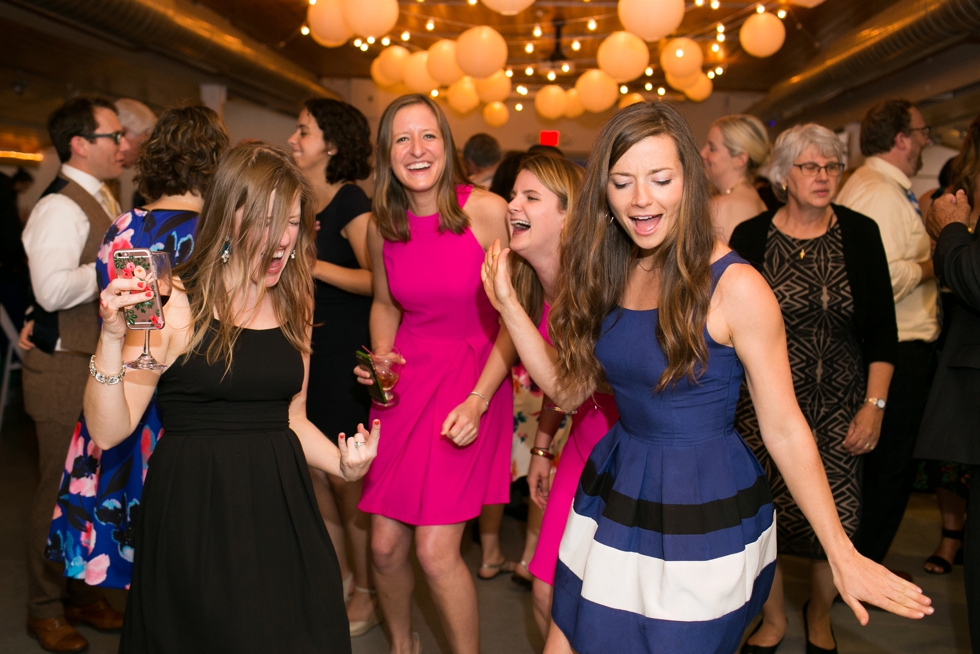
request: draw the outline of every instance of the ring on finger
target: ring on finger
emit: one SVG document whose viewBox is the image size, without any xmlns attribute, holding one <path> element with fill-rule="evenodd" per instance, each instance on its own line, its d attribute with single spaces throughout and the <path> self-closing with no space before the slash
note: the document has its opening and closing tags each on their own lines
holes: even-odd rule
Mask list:
<svg viewBox="0 0 980 654">
<path fill-rule="evenodd" d="M 365 443 L 364 441 L 355 441 L 354 444 L 355 448 L 358 448 L 366 444 Z"/>
</svg>

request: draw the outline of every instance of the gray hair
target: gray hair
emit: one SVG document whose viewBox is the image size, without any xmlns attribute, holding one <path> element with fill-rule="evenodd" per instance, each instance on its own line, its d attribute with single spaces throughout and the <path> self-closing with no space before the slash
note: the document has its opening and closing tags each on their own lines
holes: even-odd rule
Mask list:
<svg viewBox="0 0 980 654">
<path fill-rule="evenodd" d="M 786 130 L 777 137 L 769 164 L 764 168 L 763 173 L 772 184 L 773 190 L 778 199 L 784 203 L 787 199 L 785 186 L 791 168 L 795 160 L 810 146 L 814 146 L 824 157 L 837 159 L 841 163 L 845 162 L 846 148 L 834 132 L 823 126 L 813 123 L 797 125 Z"/>
<path fill-rule="evenodd" d="M 141 102 L 128 98 L 120 98 L 115 103 L 120 124 L 134 136 L 144 134 L 148 134 L 153 128 L 157 120 L 156 116 L 150 108 Z"/>
</svg>

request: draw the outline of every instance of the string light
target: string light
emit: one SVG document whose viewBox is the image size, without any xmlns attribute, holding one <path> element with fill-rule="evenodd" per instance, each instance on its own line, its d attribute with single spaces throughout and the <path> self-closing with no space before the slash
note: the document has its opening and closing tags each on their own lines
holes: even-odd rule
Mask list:
<svg viewBox="0 0 980 654">
<path fill-rule="evenodd" d="M 759 4 L 756 9 L 756 12 L 761 14 L 765 12 L 765 7 L 761 4 Z"/>
<path fill-rule="evenodd" d="M 699 7 L 703 6 L 704 2 L 704 0 L 695 0 L 694 5 L 695 3 L 695 6 Z"/>
<path fill-rule="evenodd" d="M 627 86 L 626 85 L 622 85 L 619 89 L 621 94 L 627 94 L 629 90 Z"/>
<path fill-rule="evenodd" d="M 786 17 L 787 13 L 785 9 L 778 9 L 777 14 L 778 18 L 783 19 Z"/>
<path fill-rule="evenodd" d="M 716 75 L 721 75 L 724 73 L 724 69 L 720 66 L 718 66 L 715 70 Z"/>
<path fill-rule="evenodd" d="M 597 29 L 597 23 L 595 19 L 589 19 L 587 26 L 590 31 L 593 31 Z"/>
<path fill-rule="evenodd" d="M 360 50 L 364 52 L 366 52 L 369 48 L 369 47 L 367 43 L 362 43 L 361 47 L 360 45 Z"/>
<path fill-rule="evenodd" d="M 409 41 L 410 37 L 410 33 L 406 30 L 401 33 L 400 37 L 403 42 L 405 42 Z"/>
<path fill-rule="evenodd" d="M 523 106 L 521 103 L 517 103 L 515 106 L 515 110 L 519 112 L 523 110 Z"/>
<path fill-rule="evenodd" d="M 381 43 L 383 46 L 387 46 L 391 44 L 391 39 L 387 36 L 386 36 L 381 39 Z"/>
<path fill-rule="evenodd" d="M 715 53 L 719 53 L 721 48 L 721 46 L 717 43 L 711 45 L 711 51 Z"/>
<path fill-rule="evenodd" d="M 534 74 L 534 70 L 532 66 L 528 66 L 525 70 L 525 74 L 528 76 L 532 76 Z"/>
<path fill-rule="evenodd" d="M 566 73 L 570 72 L 571 68 L 569 64 L 568 63 L 564 63 L 561 67 L 562 72 Z"/>
<path fill-rule="evenodd" d="M 541 38 L 542 34 L 542 29 L 539 24 L 534 26 L 533 30 L 533 34 L 535 38 Z"/>
<path fill-rule="evenodd" d="M 664 96 L 666 93 L 666 89 L 662 86 L 657 89 L 657 94 L 660 96 Z"/>
<path fill-rule="evenodd" d="M 301 28 L 301 32 L 305 37 L 305 35 L 309 35 L 310 31 L 309 27 L 308 26 L 304 24 Z"/>
<path fill-rule="evenodd" d="M 313 5 L 315 5 L 317 0 L 309 0 L 309 4 L 312 6 Z"/>
<path fill-rule="evenodd" d="M 436 98 L 439 96 L 439 92 L 437 89 L 433 89 L 430 93 L 430 94 L 432 98 Z"/>
<path fill-rule="evenodd" d="M 475 6 L 478 2 L 478 0 L 467 0 L 468 4 L 471 6 Z"/>
<path fill-rule="evenodd" d="M 530 42 L 526 44 L 524 48 L 525 52 L 529 54 L 533 53 L 534 49 L 534 44 Z"/>
<path fill-rule="evenodd" d="M 716 10 L 720 8 L 720 4 L 719 0 L 713 0 L 710 4 L 711 9 Z"/>
<path fill-rule="evenodd" d="M 652 66 L 648 66 L 645 70 L 644 72 L 647 77 L 648 75 L 648 77 L 653 75 L 654 70 Z"/>
<path fill-rule="evenodd" d="M 725 27 L 723 24 L 719 23 L 716 28 L 717 32 L 721 33 L 725 32 Z"/>
<path fill-rule="evenodd" d="M 358 38 L 353 41 L 353 46 L 356 48 L 360 48 L 363 42 L 360 38 Z"/>
<path fill-rule="evenodd" d="M 368 36 L 366 40 L 368 44 L 374 44 L 375 42 L 375 37 L 372 36 Z"/>
<path fill-rule="evenodd" d="M 509 68 L 505 71 L 505 76 L 509 78 L 512 78 L 513 76 L 513 70 Z"/>
<path fill-rule="evenodd" d="M 716 36 L 716 40 L 720 43 L 725 41 L 726 37 L 727 36 L 723 33 L 718 33 Z"/>
<path fill-rule="evenodd" d="M 574 51 L 578 51 L 581 49 L 581 45 L 580 41 L 576 40 L 574 40 L 571 45 L 572 50 Z"/>
<path fill-rule="evenodd" d="M 547 79 L 550 81 L 555 81 L 557 76 L 555 72 L 553 71 L 549 71 L 547 75 Z"/>
<path fill-rule="evenodd" d="M 709 70 L 706 74 L 706 75 L 709 79 L 713 79 L 715 78 L 715 74 L 713 70 Z"/>
<path fill-rule="evenodd" d="M 521 95 L 527 95 L 528 91 L 529 90 L 525 87 L 526 86 L 520 85 L 516 87 L 516 92 Z"/>
<path fill-rule="evenodd" d="M 647 92 L 648 90 L 648 92 L 653 90 L 653 86 L 652 83 L 648 82 L 647 82 L 644 87 Z"/>
<path fill-rule="evenodd" d="M 432 31 L 434 29 L 435 25 L 433 20 L 429 19 L 425 26 L 428 31 Z"/>
</svg>

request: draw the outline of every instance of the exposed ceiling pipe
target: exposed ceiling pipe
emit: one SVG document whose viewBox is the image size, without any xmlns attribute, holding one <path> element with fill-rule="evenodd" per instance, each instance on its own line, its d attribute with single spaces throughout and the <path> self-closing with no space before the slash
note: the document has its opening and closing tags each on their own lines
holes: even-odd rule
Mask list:
<svg viewBox="0 0 980 654">
<path fill-rule="evenodd" d="M 337 97 L 318 83 L 315 75 L 227 24 L 222 24 L 219 16 L 186 0 L 52 0 L 20 0 L 21 6 L 65 20 L 128 42 L 135 48 L 142 47 L 217 75 L 226 77 L 231 88 L 242 92 L 243 88 L 254 91 L 243 95 L 255 97 L 256 90 L 267 103 L 292 110 L 306 97 Z"/>
<path fill-rule="evenodd" d="M 846 91 L 873 81 L 952 45 L 970 35 L 980 34 L 980 0 L 902 0 L 864 23 L 834 43 L 820 59 L 809 65 L 800 73 L 773 86 L 767 96 L 748 110 L 764 120 L 787 121 L 807 108 L 823 103 Z"/>
</svg>

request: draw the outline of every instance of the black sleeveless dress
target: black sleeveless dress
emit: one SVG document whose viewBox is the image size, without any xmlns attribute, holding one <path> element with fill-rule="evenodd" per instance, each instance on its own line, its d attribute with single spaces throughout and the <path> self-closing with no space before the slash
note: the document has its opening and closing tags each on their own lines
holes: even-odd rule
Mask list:
<svg viewBox="0 0 980 654">
<path fill-rule="evenodd" d="M 316 504 L 301 443 L 288 426 L 288 405 L 303 383 L 302 356 L 291 346 L 279 329 L 242 331 L 229 373 L 224 376 L 224 362 L 208 365 L 204 356 L 191 354 L 164 371 L 157 389 L 164 433 L 149 464 L 137 526 L 134 567 L 120 651 L 166 653 L 281 652 L 350 653 L 351 647 L 338 562 Z"/>
</svg>

